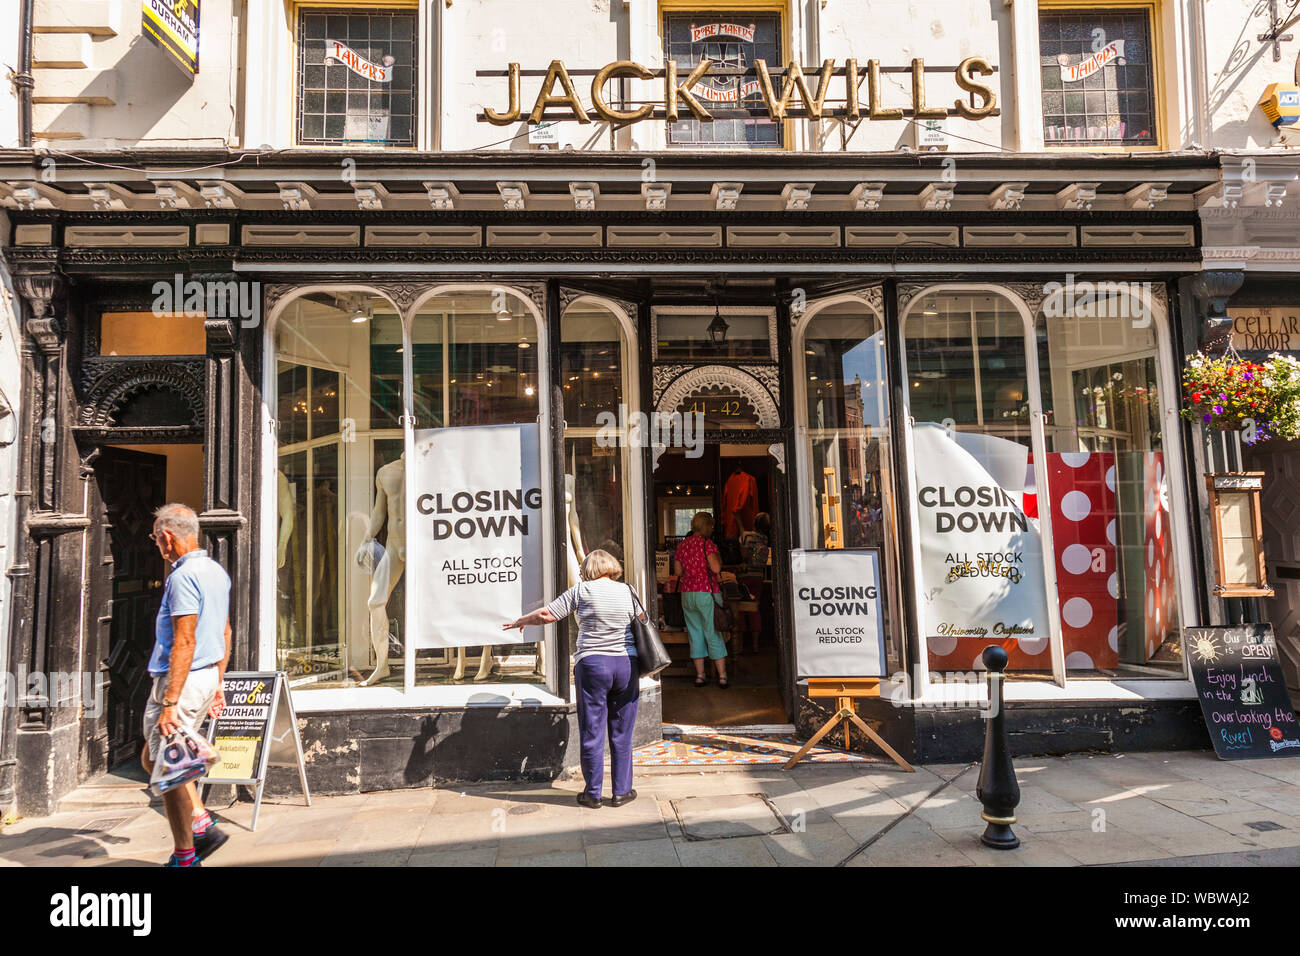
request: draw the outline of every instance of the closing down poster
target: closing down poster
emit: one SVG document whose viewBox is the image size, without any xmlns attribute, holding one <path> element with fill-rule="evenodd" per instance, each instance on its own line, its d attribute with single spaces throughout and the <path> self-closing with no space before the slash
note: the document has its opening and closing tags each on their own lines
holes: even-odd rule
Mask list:
<svg viewBox="0 0 1300 956">
<path fill-rule="evenodd" d="M 541 605 L 544 596 L 543 527 L 544 515 L 541 479 L 539 430 L 536 423 L 416 430 L 409 479 L 414 509 L 409 545 L 412 616 L 407 630 L 417 649 L 535 642 L 543 638 L 540 627 L 503 632 L 502 624 Z"/>
<path fill-rule="evenodd" d="M 917 423 L 913 431 L 921 556 L 920 574 L 922 627 L 929 643 L 954 644 L 964 638 L 1013 639 L 1032 645 L 1047 641 L 1049 633 L 1039 524 L 1023 511 L 1023 495 L 1028 464 L 1028 449 L 1022 444 L 995 436 L 951 431 L 936 423 Z M 985 643 L 972 643 L 972 664 Z"/>
</svg>

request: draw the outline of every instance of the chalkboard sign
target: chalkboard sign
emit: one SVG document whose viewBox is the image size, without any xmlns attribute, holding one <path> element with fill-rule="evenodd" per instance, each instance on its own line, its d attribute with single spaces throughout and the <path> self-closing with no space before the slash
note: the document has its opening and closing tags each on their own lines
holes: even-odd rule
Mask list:
<svg viewBox="0 0 1300 956">
<path fill-rule="evenodd" d="M 307 805 L 311 804 L 300 741 L 285 672 L 227 672 L 222 680 L 226 706 L 220 716 L 208 723 L 207 738 L 218 752 L 219 758 L 205 777 L 197 781 L 200 785 L 217 784 L 251 785 L 255 787 L 255 800 L 250 829 L 256 828 L 268 765 L 297 767 Z"/>
<path fill-rule="evenodd" d="M 1184 646 L 1188 654 L 1199 701 L 1216 751 L 1221 760 L 1300 755 L 1300 730 L 1281 669 L 1272 628 L 1268 623 L 1230 627 L 1197 627 L 1184 629 Z"/>
</svg>

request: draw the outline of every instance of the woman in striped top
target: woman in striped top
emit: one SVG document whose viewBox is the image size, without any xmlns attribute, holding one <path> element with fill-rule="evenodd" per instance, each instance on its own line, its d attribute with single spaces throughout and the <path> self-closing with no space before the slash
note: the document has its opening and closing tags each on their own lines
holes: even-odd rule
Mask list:
<svg viewBox="0 0 1300 956">
<path fill-rule="evenodd" d="M 576 611 L 579 624 L 577 649 L 573 659 L 581 746 L 581 764 L 586 786 L 576 799 L 579 804 L 593 809 L 601 807 L 605 742 L 608 733 L 613 781 L 612 806 L 620 806 L 634 799 L 632 760 L 632 743 L 639 696 L 639 676 L 631 624 L 635 611 L 631 587 L 618 581 L 622 574 L 621 564 L 607 551 L 596 549 L 587 554 L 580 567 L 581 582 L 542 608 L 503 626 L 506 630 L 556 622 Z"/>
</svg>

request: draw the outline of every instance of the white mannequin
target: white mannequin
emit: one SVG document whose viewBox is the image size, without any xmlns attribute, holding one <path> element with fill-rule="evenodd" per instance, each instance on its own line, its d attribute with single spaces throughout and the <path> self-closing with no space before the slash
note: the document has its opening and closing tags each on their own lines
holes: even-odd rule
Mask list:
<svg viewBox="0 0 1300 956">
<path fill-rule="evenodd" d="M 371 642 L 376 661 L 376 668 L 361 686 L 374 685 L 389 676 L 388 646 L 389 634 L 386 604 L 394 588 L 404 572 L 406 554 L 404 500 L 405 466 L 403 453 L 399 460 L 384 465 L 376 473 L 376 496 L 365 538 L 356 556 L 357 564 L 371 574 L 371 585 L 368 600 Z M 374 558 L 374 540 L 388 520 L 387 547 L 376 564 Z"/>
<path fill-rule="evenodd" d="M 277 570 L 283 568 L 287 559 L 287 550 L 295 525 L 296 503 L 296 489 L 288 480 L 283 471 L 277 469 L 277 513 L 278 517 Z M 289 603 L 283 599 L 277 601 L 278 632 L 283 642 L 287 643 L 291 642 L 291 630 L 294 623 Z"/>
<path fill-rule="evenodd" d="M 580 580 L 580 565 L 587 555 L 583 547 L 576 506 L 576 476 L 566 474 L 564 481 L 568 535 L 567 562 L 569 587 L 576 586 Z"/>
</svg>

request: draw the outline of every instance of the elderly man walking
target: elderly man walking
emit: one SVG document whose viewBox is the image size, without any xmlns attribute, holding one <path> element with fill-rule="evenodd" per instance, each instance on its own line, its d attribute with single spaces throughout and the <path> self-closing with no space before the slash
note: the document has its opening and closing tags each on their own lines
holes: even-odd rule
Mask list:
<svg viewBox="0 0 1300 956">
<path fill-rule="evenodd" d="M 230 580 L 224 569 L 198 545 L 199 522 L 195 511 L 182 504 L 166 504 L 156 512 L 151 537 L 164 559 L 171 564 L 156 622 L 155 643 L 148 667 L 153 683 L 144 718 L 145 747 L 141 763 L 151 773 L 163 742 L 182 726 L 196 733 L 205 714 L 216 718 L 225 707 L 222 682 L 230 650 L 231 632 L 228 619 Z M 194 782 L 187 782 L 163 794 L 164 806 L 174 839 L 175 851 L 164 866 L 175 867 L 196 866 L 228 839 L 199 801 Z"/>
</svg>

